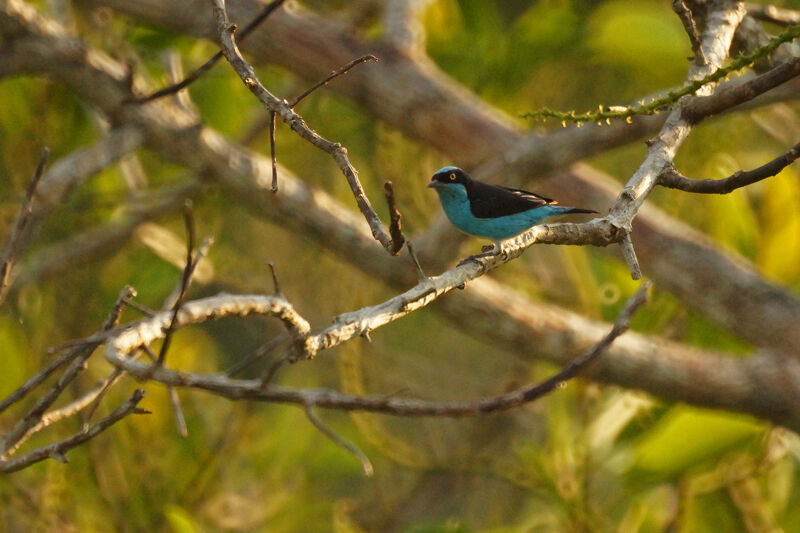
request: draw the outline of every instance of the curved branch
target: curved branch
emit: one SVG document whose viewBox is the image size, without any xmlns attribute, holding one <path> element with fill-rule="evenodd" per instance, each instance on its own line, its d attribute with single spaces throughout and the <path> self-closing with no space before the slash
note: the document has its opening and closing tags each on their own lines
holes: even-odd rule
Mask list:
<svg viewBox="0 0 800 533">
<path fill-rule="evenodd" d="M 774 176 L 800 157 L 800 142 L 783 154 L 762 166 L 749 171 L 739 171 L 726 178 L 718 179 L 694 179 L 683 176 L 671 164 L 659 177 L 658 184 L 665 187 L 694 193 L 715 194 L 727 194 L 739 188 L 747 186 L 767 178 Z"/>
<path fill-rule="evenodd" d="M 429 402 L 412 399 L 390 398 L 379 399 L 346 395 L 331 391 L 312 391 L 294 390 L 260 383 L 258 393 L 252 389 L 253 380 L 234 380 L 221 375 L 197 374 L 175 371 L 138 362 L 128 357 L 129 352 L 165 336 L 164 328 L 154 327 L 156 320 L 145 320 L 107 340 L 106 357 L 115 367 L 143 379 L 151 379 L 170 385 L 206 389 L 226 397 L 256 399 L 268 401 L 283 401 L 305 405 L 311 419 L 311 408 L 317 405 L 344 410 L 367 410 L 407 416 L 473 416 L 507 410 L 529 403 L 553 391 L 589 365 L 629 328 L 631 317 L 645 301 L 651 283 L 644 283 L 628 301 L 620 313 L 611 330 L 582 355 L 570 360 L 562 370 L 540 383 L 525 386 L 502 395 L 483 399 L 454 402 Z M 264 313 L 263 305 L 255 305 L 255 300 L 269 297 L 225 295 L 189 303 L 185 306 L 202 312 L 190 313 L 181 317 L 181 325 L 201 322 L 223 316 L 238 315 L 242 316 L 252 312 Z M 322 431 L 344 445 L 327 431 Z"/>
</svg>

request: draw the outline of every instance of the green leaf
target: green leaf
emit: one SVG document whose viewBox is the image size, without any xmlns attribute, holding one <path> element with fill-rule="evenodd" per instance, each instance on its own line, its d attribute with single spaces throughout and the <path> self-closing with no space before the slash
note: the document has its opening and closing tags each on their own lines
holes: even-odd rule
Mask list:
<svg viewBox="0 0 800 533">
<path fill-rule="evenodd" d="M 670 410 L 643 438 L 637 446 L 635 464 L 636 468 L 664 477 L 672 477 L 693 466 L 716 457 L 737 446 L 741 445 L 762 433 L 766 425 L 747 416 L 693 408 L 685 406 L 677 406 Z"/>
</svg>

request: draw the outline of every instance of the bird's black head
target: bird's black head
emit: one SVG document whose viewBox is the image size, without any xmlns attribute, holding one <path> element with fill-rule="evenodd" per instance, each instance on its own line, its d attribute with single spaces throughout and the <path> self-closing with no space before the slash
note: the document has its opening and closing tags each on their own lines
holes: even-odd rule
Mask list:
<svg viewBox="0 0 800 533">
<path fill-rule="evenodd" d="M 471 179 L 469 175 L 460 168 L 452 166 L 446 166 L 435 172 L 428 186 L 431 187 L 439 187 L 450 184 L 460 184 L 465 186 Z"/>
</svg>

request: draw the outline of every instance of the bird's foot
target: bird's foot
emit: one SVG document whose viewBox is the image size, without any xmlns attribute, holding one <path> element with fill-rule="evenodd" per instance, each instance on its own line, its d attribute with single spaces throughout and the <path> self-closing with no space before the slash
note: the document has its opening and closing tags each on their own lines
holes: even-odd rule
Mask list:
<svg viewBox="0 0 800 533">
<path fill-rule="evenodd" d="M 479 254 L 473 255 L 466 258 L 459 262 L 457 266 L 461 266 L 468 263 L 473 262 L 483 266 L 483 263 L 478 260 L 487 257 L 492 257 L 496 255 L 501 252 L 496 252 L 493 247 L 488 246 L 483 248 L 483 252 Z"/>
</svg>

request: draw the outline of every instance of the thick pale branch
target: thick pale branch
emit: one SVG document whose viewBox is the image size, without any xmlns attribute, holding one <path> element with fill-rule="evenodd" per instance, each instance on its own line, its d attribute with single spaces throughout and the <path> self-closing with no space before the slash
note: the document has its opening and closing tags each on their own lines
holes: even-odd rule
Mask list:
<svg viewBox="0 0 800 533">
<path fill-rule="evenodd" d="M 220 318 L 226 316 L 244 316 L 255 314 L 274 316 L 283 322 L 295 338 L 301 338 L 308 334 L 310 327 L 307 321 L 297 313 L 288 301 L 281 297 L 252 295 L 221 295 L 187 303 L 179 309 L 174 326 L 178 328 L 191 324 L 201 323 L 213 318 Z M 149 318 L 145 319 L 117 334 L 109 347 L 110 358 L 117 359 L 121 357 L 118 352 L 126 354 L 159 338 L 163 338 L 172 320 L 173 311 L 162 311 Z M 143 368 L 150 368 L 150 364 L 136 363 Z"/>
<path fill-rule="evenodd" d="M 683 117 L 683 104 L 679 103 L 669 115 L 659 134 L 648 145 L 648 152 L 643 162 L 627 183 L 610 212 L 610 217 L 619 221 L 621 225 L 630 224 L 639 208 L 657 183 L 658 177 L 666 166 L 671 163 L 679 147 L 688 136 L 691 130 L 691 123 Z M 721 66 L 726 58 L 737 26 L 744 16 L 744 10 L 739 4 L 718 5 L 707 14 L 706 27 L 702 37 L 702 44 L 707 62 L 702 65 L 693 65 L 688 76 L 689 80 L 701 79 Z M 696 94 L 702 96 L 713 94 L 714 86 L 706 85 L 698 90 Z"/>
<path fill-rule="evenodd" d="M 126 357 L 128 352 L 138 347 L 136 343 L 146 344 L 164 335 L 147 321 L 141 322 L 108 341 L 106 357 L 115 366 L 141 378 L 157 380 L 172 386 L 181 386 L 205 389 L 227 397 L 282 401 L 304 404 L 312 421 L 327 435 L 359 457 L 364 457 L 354 447 L 348 446 L 334 433 L 313 419 L 311 409 L 316 405 L 347 410 L 364 409 L 409 416 L 472 416 L 511 409 L 535 400 L 557 388 L 589 365 L 628 329 L 633 314 L 645 301 L 649 283 L 644 283 L 625 305 L 610 331 L 584 354 L 571 360 L 560 372 L 540 383 L 529 385 L 499 396 L 470 401 L 452 402 L 427 402 L 410 399 L 385 399 L 377 401 L 372 398 L 351 396 L 329 391 L 295 391 L 280 387 L 260 385 L 258 393 L 253 397 L 252 381 L 230 379 L 226 376 L 195 374 L 159 368 L 155 369 Z M 189 320 L 195 322 L 232 314 L 246 314 L 247 310 L 240 308 L 231 314 L 230 299 L 255 300 L 256 296 L 232 296 L 228 295 L 187 304 L 205 310 Z M 361 310 L 355 314 L 382 314 L 381 306 Z M 320 393 L 328 398 L 325 403 L 319 403 Z"/>
<path fill-rule="evenodd" d="M 110 363 L 136 376 L 155 380 L 168 385 L 200 389 L 233 399 L 297 404 L 308 407 L 370 411 L 401 416 L 446 416 L 450 417 L 473 416 L 516 407 L 549 392 L 584 368 L 626 329 L 631 315 L 642 302 L 646 285 L 627 304 L 614 327 L 600 341 L 592 340 L 592 348 L 579 358 L 566 361 L 565 369 L 541 384 L 527 386 L 500 396 L 476 400 L 449 402 L 431 402 L 399 397 L 359 397 L 328 390 L 300 390 L 264 383 L 260 380 L 236 380 L 225 376 L 182 372 L 160 367 L 151 372 L 150 365 L 136 362 L 124 355 L 139 343 L 151 342 L 163 335 L 163 331 L 144 321 L 108 341 L 106 355 Z M 800 415 L 784 401 L 787 392 L 793 397 L 798 391 L 764 390 L 760 384 L 781 370 L 776 359 L 755 359 L 747 361 L 710 354 L 688 353 L 684 348 L 680 353 L 660 354 L 655 357 L 667 357 L 673 361 L 682 360 L 685 365 L 680 371 L 668 373 L 669 388 L 690 391 L 694 401 L 710 406 L 732 405 L 794 428 L 800 427 Z M 194 306 L 205 309 L 191 321 L 202 321 L 218 316 L 212 310 L 216 305 L 221 315 L 228 315 L 230 309 L 227 302 L 233 299 L 251 300 L 258 297 L 219 296 L 213 301 L 209 299 L 187 304 L 187 308 Z M 620 369 L 641 387 L 667 376 L 643 372 L 648 364 L 645 358 L 634 358 L 622 363 Z M 623 350 L 631 351 L 644 340 L 640 335 L 630 334 L 616 342 L 624 345 Z M 595 366 L 592 372 L 593 376 L 608 371 Z M 506 301 L 503 305 L 514 309 L 514 301 Z M 761 395 L 761 401 L 752 402 L 753 395 Z M 540 312 L 535 320 L 547 319 Z M 718 394 L 723 383 L 725 394 Z M 714 392 L 699 383 L 711 386 Z"/>
</svg>

